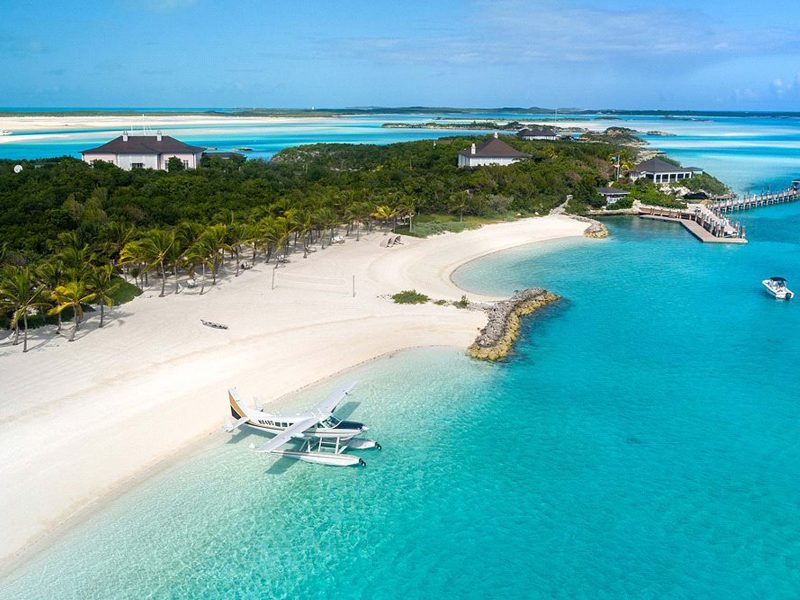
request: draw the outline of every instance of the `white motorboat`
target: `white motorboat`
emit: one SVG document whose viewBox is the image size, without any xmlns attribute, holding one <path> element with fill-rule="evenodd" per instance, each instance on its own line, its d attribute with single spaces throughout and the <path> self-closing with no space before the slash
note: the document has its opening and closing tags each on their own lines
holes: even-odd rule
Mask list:
<svg viewBox="0 0 800 600">
<path fill-rule="evenodd" d="M 786 279 L 782 277 L 772 277 L 762 281 L 762 283 L 770 294 L 777 299 L 784 300 L 788 300 L 794 298 L 794 292 L 788 288 Z"/>
</svg>

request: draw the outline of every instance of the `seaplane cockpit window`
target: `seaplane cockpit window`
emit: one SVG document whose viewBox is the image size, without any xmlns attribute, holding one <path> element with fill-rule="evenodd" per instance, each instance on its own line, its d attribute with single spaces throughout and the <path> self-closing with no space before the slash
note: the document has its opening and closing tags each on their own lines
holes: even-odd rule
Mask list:
<svg viewBox="0 0 800 600">
<path fill-rule="evenodd" d="M 330 416 L 321 422 L 320 425 L 324 428 L 335 428 L 341 422 L 336 417 Z"/>
</svg>

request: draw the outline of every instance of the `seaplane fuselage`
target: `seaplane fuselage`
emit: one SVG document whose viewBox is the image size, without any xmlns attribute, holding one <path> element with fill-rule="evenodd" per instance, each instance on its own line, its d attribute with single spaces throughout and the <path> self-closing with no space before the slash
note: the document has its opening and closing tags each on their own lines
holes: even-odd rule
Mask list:
<svg viewBox="0 0 800 600">
<path fill-rule="evenodd" d="M 238 421 L 246 417 L 248 419 L 242 424 L 251 428 L 273 434 L 277 434 L 287 429 L 296 423 L 316 416 L 312 411 L 295 415 L 275 415 L 250 408 L 246 410 L 240 405 L 238 399 L 229 395 L 231 416 Z M 320 414 L 317 425 L 308 429 L 304 433 L 304 438 L 340 439 L 346 441 L 368 430 L 364 423 L 353 421 L 341 420 L 331 414 Z"/>
</svg>

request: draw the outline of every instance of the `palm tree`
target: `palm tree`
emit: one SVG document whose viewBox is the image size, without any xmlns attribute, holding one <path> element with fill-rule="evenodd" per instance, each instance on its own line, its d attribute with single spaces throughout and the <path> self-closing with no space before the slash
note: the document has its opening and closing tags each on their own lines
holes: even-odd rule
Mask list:
<svg viewBox="0 0 800 600">
<path fill-rule="evenodd" d="M 66 246 L 59 251 L 58 256 L 63 266 L 64 272 L 69 279 L 78 280 L 83 279 L 90 271 L 95 258 L 94 254 L 90 250 L 88 244 L 81 245 L 83 246 L 70 245 Z"/>
<path fill-rule="evenodd" d="M 46 285 L 35 282 L 33 273 L 28 267 L 8 269 L 0 282 L 0 303 L 11 310 L 11 326 L 15 332 L 14 346 L 19 342 L 19 321 L 22 320 L 24 328 L 23 352 L 27 352 L 28 327 L 27 316 L 31 311 L 48 305 L 46 293 Z"/>
<path fill-rule="evenodd" d="M 103 229 L 100 236 L 102 241 L 101 248 L 102 253 L 110 258 L 115 263 L 119 260 L 121 251 L 126 244 L 134 240 L 136 233 L 136 228 L 132 225 L 122 222 L 114 221 L 107 224 Z"/>
<path fill-rule="evenodd" d="M 168 261 L 175 245 L 175 230 L 154 229 L 148 232 L 141 242 L 145 255 L 149 257 L 151 267 L 158 265 L 161 275 L 162 281 L 160 297 L 165 296 L 166 276 L 166 272 L 165 265 Z"/>
<path fill-rule="evenodd" d="M 448 210 L 451 212 L 459 211 L 459 221 L 463 223 L 463 214 L 469 200 L 469 194 L 464 191 L 460 191 L 451 195 L 448 204 Z"/>
<path fill-rule="evenodd" d="M 210 261 L 209 263 L 212 273 L 212 285 L 216 285 L 216 277 L 220 262 L 220 257 L 224 263 L 224 253 L 229 247 L 226 242 L 226 236 L 227 226 L 223 224 L 218 224 L 207 228 L 201 236 L 202 245 L 209 254 Z"/>
<path fill-rule="evenodd" d="M 38 265 L 37 270 L 38 277 L 51 293 L 58 286 L 64 284 L 65 278 L 63 264 L 58 255 L 56 255 Z M 62 314 L 58 312 L 58 320 L 56 334 L 60 334 L 62 329 Z"/>
<path fill-rule="evenodd" d="M 190 272 L 194 275 L 195 269 L 199 266 L 202 270 L 202 274 L 200 296 L 204 293 L 206 277 L 206 268 L 215 260 L 211 257 L 215 256 L 215 250 L 212 243 L 210 243 L 208 239 L 201 236 L 192 246 L 188 248 L 184 254 L 185 261 L 189 266 Z"/>
<path fill-rule="evenodd" d="M 48 313 L 50 315 L 58 314 L 68 308 L 72 308 L 74 312 L 74 325 L 68 342 L 74 341 L 75 336 L 84 313 L 82 306 L 83 303 L 88 303 L 95 299 L 96 294 L 88 291 L 83 281 L 72 281 L 64 285 L 57 286 L 53 292 L 51 298 L 56 302 L 56 306 L 51 309 Z"/>
<path fill-rule="evenodd" d="M 113 277 L 114 269 L 112 264 L 106 264 L 99 267 L 95 268 L 89 276 L 88 281 L 90 289 L 95 295 L 95 300 L 100 304 L 100 328 L 104 327 L 104 307 L 112 308 L 114 303 L 113 295 L 111 295 L 116 288 L 117 284 Z"/>
<path fill-rule="evenodd" d="M 241 246 L 246 237 L 246 231 L 243 225 L 236 223 L 232 223 L 226 227 L 225 238 L 225 247 L 228 248 L 233 255 L 236 261 L 235 276 L 238 277 L 240 268 L 240 258 Z"/>
<path fill-rule="evenodd" d="M 415 205 L 415 201 L 410 197 L 405 199 L 401 205 L 396 210 L 397 218 L 403 219 L 407 217 L 409 224 L 409 233 L 411 233 L 413 229 L 413 218 L 416 214 Z"/>
<path fill-rule="evenodd" d="M 322 247 L 325 248 L 324 235 L 322 235 L 322 230 L 327 230 L 329 234 L 328 244 L 332 244 L 335 233 L 335 228 L 337 224 L 337 218 L 335 213 L 331 207 L 324 206 L 315 210 L 315 218 L 319 224 L 320 230 L 320 238 L 322 242 Z"/>
<path fill-rule="evenodd" d="M 378 205 L 375 209 L 370 216 L 382 221 L 383 221 L 386 226 L 390 220 L 396 217 L 396 212 L 392 208 L 387 205 Z"/>
<path fill-rule="evenodd" d="M 144 288 L 146 284 L 146 278 L 148 270 L 148 266 L 152 260 L 148 249 L 141 240 L 135 240 L 125 244 L 120 253 L 119 263 L 123 266 L 132 265 L 136 265 L 138 281 L 140 287 Z"/>
</svg>

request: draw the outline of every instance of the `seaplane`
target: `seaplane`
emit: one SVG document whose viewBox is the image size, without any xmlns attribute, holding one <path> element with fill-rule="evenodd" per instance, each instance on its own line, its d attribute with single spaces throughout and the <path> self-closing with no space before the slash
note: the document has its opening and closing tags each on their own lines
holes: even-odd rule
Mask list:
<svg viewBox="0 0 800 600">
<path fill-rule="evenodd" d="M 350 383 L 338 389 L 311 410 L 295 414 L 277 414 L 264 412 L 262 407 L 252 408 L 243 402 L 236 388 L 230 388 L 228 392 L 231 414 L 235 421 L 226 423 L 223 429 L 230 433 L 236 432 L 243 426 L 274 435 L 269 441 L 254 448 L 256 452 L 277 454 L 311 463 L 338 466 L 366 466 L 362 458 L 344 453 L 348 449 L 382 448 L 375 440 L 357 437 L 369 429 L 363 423 L 338 419 L 333 413 L 344 398 L 348 396 L 356 384 Z M 294 447 L 281 448 L 294 441 Z"/>
</svg>

